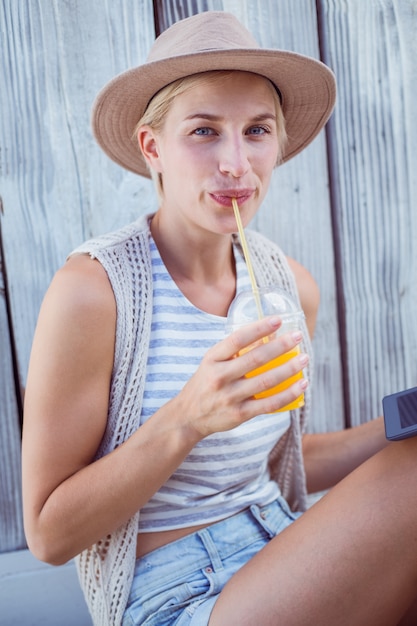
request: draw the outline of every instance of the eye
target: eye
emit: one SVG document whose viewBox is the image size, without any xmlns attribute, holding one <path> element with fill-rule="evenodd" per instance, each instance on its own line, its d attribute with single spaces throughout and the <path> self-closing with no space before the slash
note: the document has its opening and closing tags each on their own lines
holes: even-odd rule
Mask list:
<svg viewBox="0 0 417 626">
<path fill-rule="evenodd" d="M 248 129 L 247 133 L 251 135 L 255 135 L 257 136 L 261 135 L 268 134 L 270 133 L 270 129 L 266 126 L 253 126 Z"/>
<path fill-rule="evenodd" d="M 212 129 L 208 127 L 201 127 L 194 130 L 193 133 L 194 134 L 198 136 L 209 136 L 215 134 L 215 131 Z"/>
</svg>

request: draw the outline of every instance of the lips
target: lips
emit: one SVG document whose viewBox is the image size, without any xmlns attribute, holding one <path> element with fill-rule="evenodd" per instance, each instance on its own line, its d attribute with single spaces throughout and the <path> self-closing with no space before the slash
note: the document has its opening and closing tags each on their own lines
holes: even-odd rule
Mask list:
<svg viewBox="0 0 417 626">
<path fill-rule="evenodd" d="M 225 190 L 220 190 L 210 193 L 210 196 L 219 204 L 226 207 L 232 207 L 232 198 L 236 198 L 239 205 L 243 203 L 249 199 L 253 194 L 253 190 L 249 189 L 240 190 L 232 189 Z"/>
</svg>

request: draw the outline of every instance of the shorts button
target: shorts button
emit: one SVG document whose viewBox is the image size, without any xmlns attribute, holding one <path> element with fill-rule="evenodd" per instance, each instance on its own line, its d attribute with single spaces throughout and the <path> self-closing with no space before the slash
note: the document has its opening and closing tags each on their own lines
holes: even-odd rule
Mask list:
<svg viewBox="0 0 417 626">
<path fill-rule="evenodd" d="M 261 512 L 260 515 L 261 519 L 265 520 L 267 517 L 266 513 L 265 512 Z"/>
<path fill-rule="evenodd" d="M 208 567 L 205 568 L 206 573 L 211 573 L 213 572 L 212 568 L 208 566 Z"/>
</svg>

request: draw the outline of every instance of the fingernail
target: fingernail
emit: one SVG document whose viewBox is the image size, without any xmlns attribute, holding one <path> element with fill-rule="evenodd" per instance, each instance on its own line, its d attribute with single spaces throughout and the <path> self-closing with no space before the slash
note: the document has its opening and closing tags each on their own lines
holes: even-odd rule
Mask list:
<svg viewBox="0 0 417 626">
<path fill-rule="evenodd" d="M 292 333 L 292 339 L 297 342 L 300 342 L 302 339 L 302 335 L 301 331 L 296 331 Z"/>
<path fill-rule="evenodd" d="M 306 366 L 309 361 L 309 356 L 306 354 L 301 354 L 299 360 L 300 364 L 302 367 Z"/>
<path fill-rule="evenodd" d="M 273 315 L 275 316 L 269 316 L 268 320 L 271 326 L 275 328 L 279 326 L 281 322 L 281 318 L 278 316 Z"/>
</svg>

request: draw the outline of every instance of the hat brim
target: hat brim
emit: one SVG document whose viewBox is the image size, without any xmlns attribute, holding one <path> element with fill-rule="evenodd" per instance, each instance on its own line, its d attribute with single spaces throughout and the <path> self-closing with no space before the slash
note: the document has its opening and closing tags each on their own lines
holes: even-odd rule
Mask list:
<svg viewBox="0 0 417 626">
<path fill-rule="evenodd" d="M 136 141 L 132 136 L 136 125 L 143 114 L 151 98 L 162 88 L 178 79 L 198 73 L 216 70 L 232 70 L 252 72 L 266 77 L 276 85 L 281 93 L 288 140 L 281 161 L 286 162 L 303 150 L 317 135 L 329 119 L 335 103 L 336 89 L 334 76 L 331 70 L 318 60 L 292 52 L 259 48 L 253 49 L 215 50 L 151 62 L 124 72 L 113 79 L 100 91 L 93 105 L 92 126 L 95 138 L 106 154 L 114 161 L 128 170 L 145 177 L 151 177 Z"/>
</svg>

